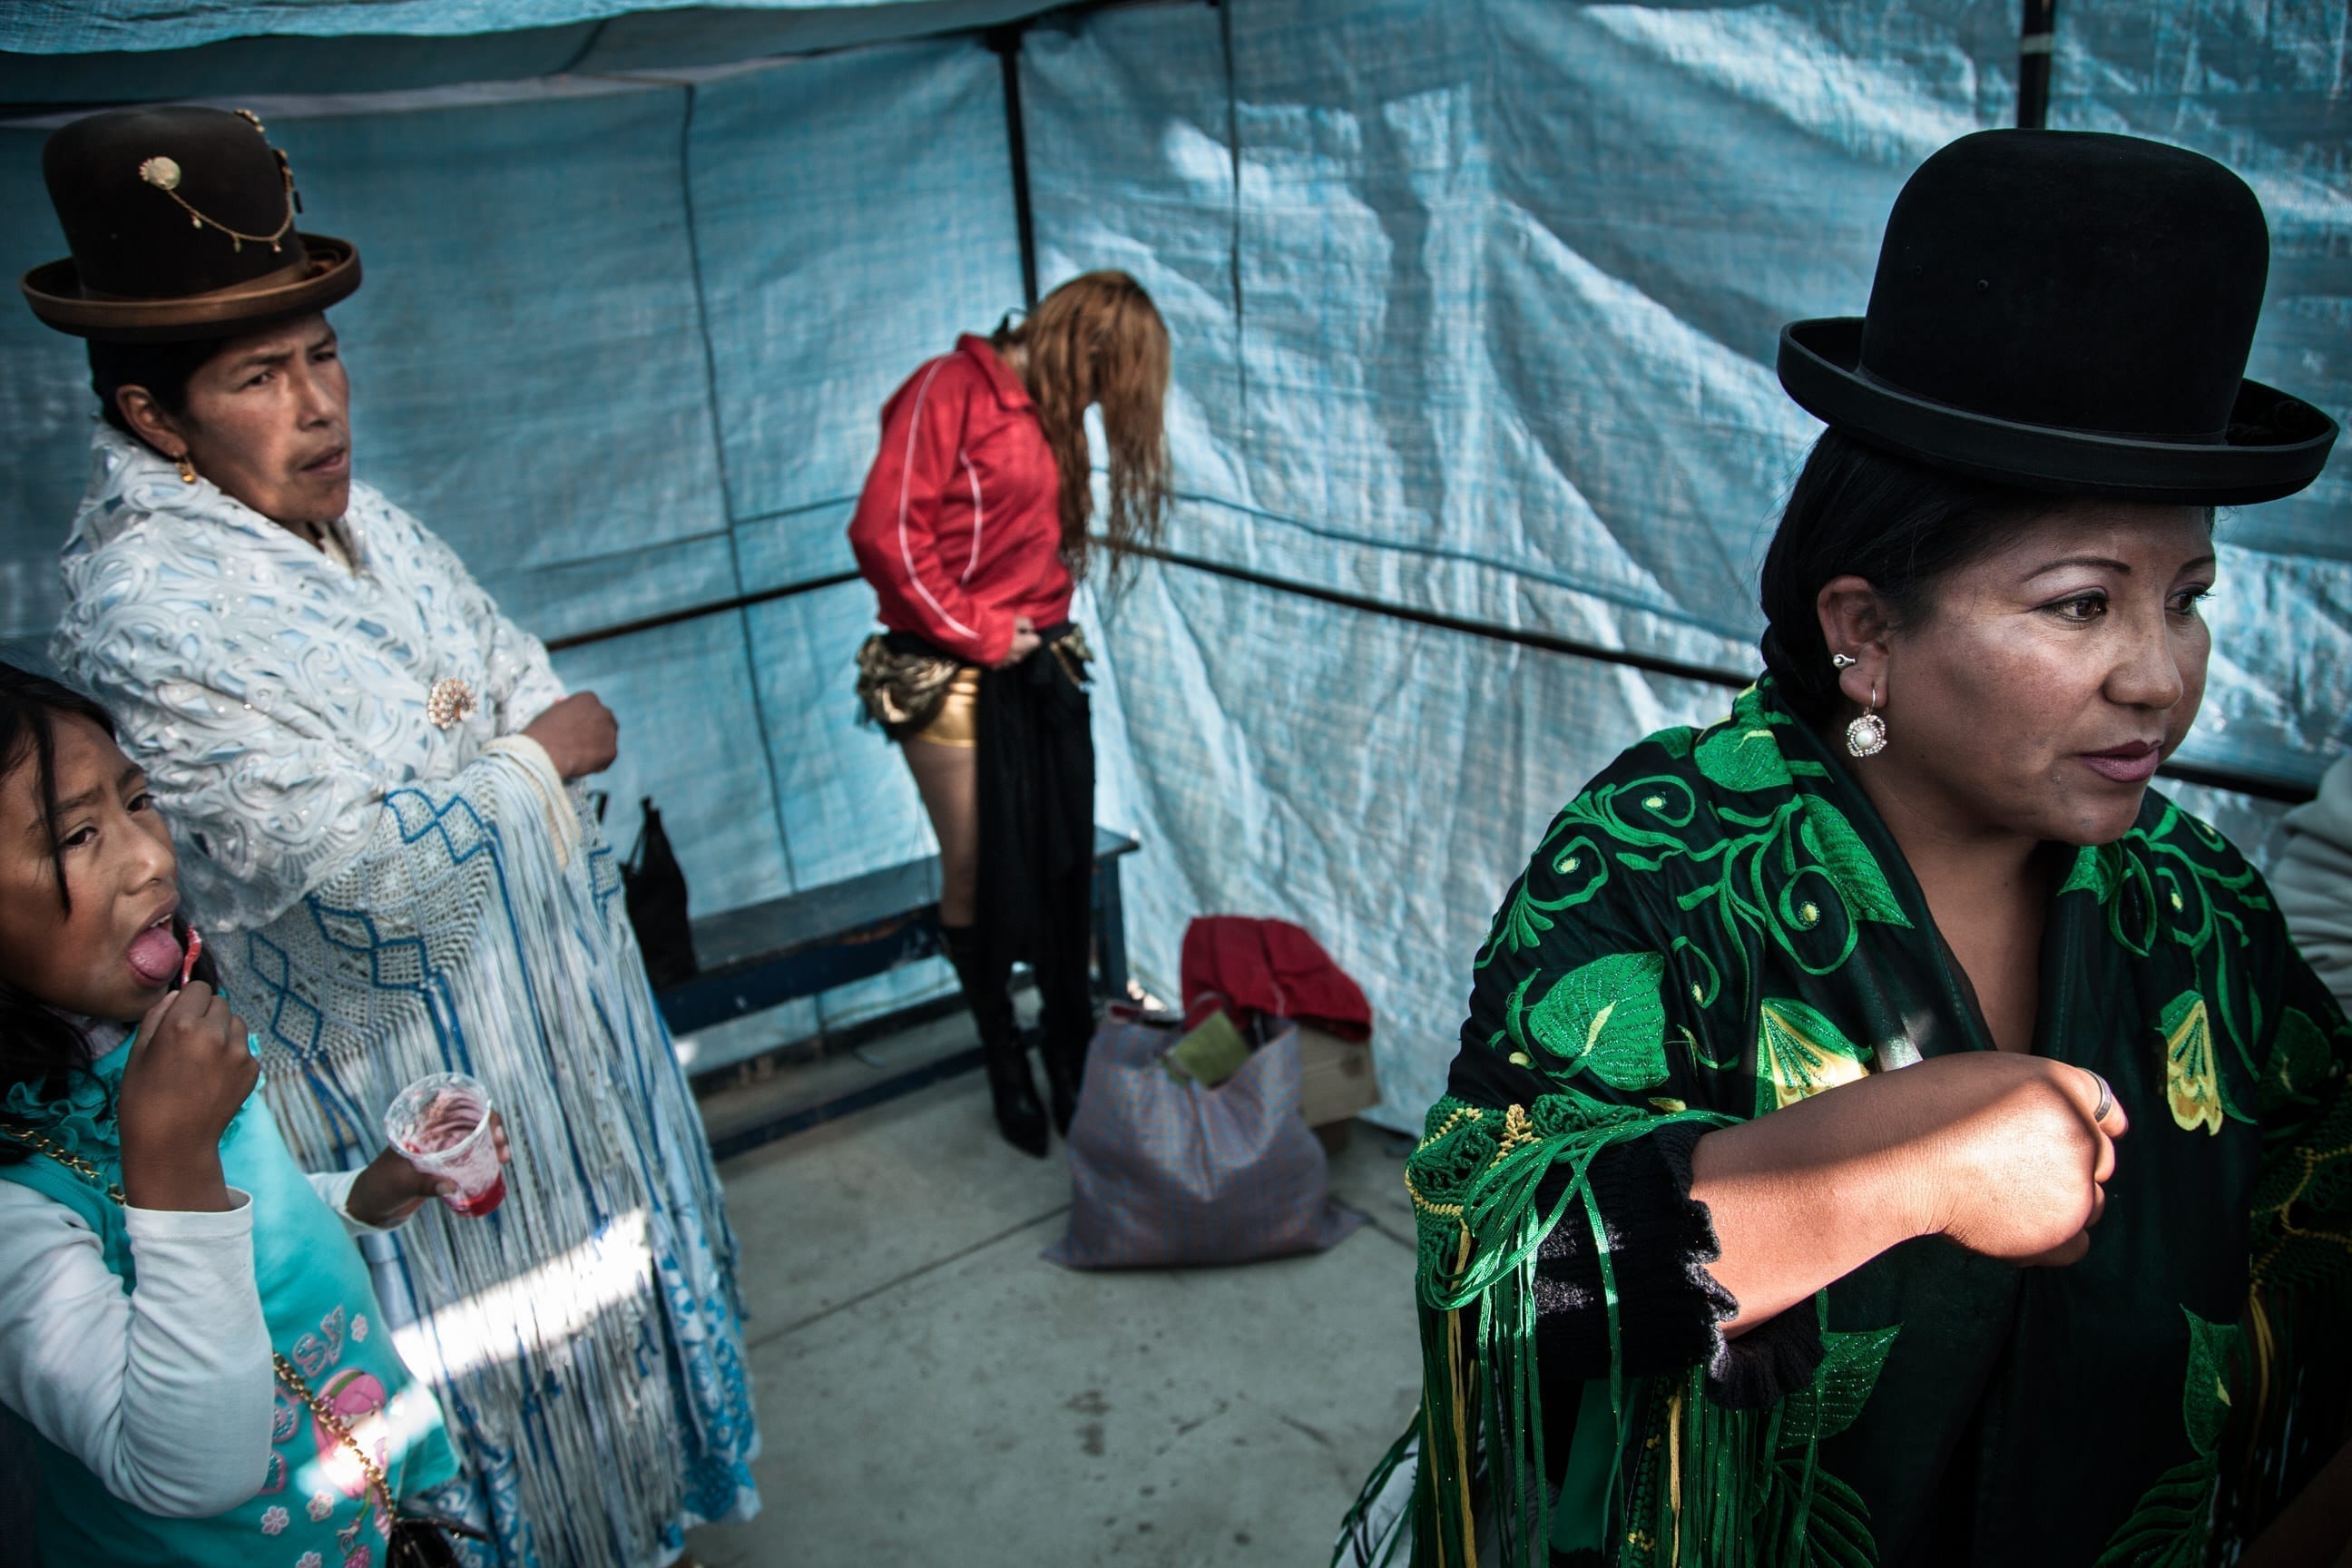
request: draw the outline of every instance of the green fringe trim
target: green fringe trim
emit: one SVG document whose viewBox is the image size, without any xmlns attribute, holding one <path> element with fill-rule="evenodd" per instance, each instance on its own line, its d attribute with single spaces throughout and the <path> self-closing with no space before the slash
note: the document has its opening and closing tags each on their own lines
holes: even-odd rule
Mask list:
<svg viewBox="0 0 2352 1568">
<path fill-rule="evenodd" d="M 1412 1568 L 1476 1568 L 1485 1547 L 1503 1568 L 1543 1568 L 1556 1543 L 1536 1344 L 1536 1255 L 1555 1226 L 1580 1205 L 1600 1260 L 1612 1361 L 1607 1394 L 1611 1472 L 1605 1517 L 1559 1521 L 1572 1541 L 1600 1543 L 1604 1560 L 1647 1568 L 1872 1568 L 1876 1556 L 1860 1497 L 1818 1467 L 1818 1446 L 1860 1416 L 1897 1331 L 1823 1335 L 1824 1359 L 1811 1384 L 1767 1410 L 1730 1411 L 1707 1399 L 1703 1367 L 1675 1379 L 1625 1377 L 1616 1277 L 1589 1172 L 1601 1151 L 1678 1121 L 1729 1126 L 1736 1119 L 1706 1111 L 1637 1110 L 1562 1092 L 1498 1111 L 1446 1098 L 1430 1111 L 1429 1133 L 1406 1167 L 1419 1223 L 1423 1398 L 1412 1427 L 1387 1454 L 1349 1512 L 1334 1563 L 1383 1546 L 1370 1540 L 1372 1503 L 1419 1449 L 1411 1510 Z M 1549 1211 L 1538 1207 L 1538 1187 L 1555 1168 L 1568 1173 L 1567 1192 Z M 1393 1536 L 1378 1563 L 1398 1554 Z"/>
</svg>

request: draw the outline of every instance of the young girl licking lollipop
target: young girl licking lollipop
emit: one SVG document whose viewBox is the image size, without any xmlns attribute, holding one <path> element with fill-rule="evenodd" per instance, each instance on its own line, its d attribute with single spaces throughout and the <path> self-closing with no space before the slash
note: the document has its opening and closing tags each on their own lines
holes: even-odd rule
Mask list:
<svg viewBox="0 0 2352 1568">
<path fill-rule="evenodd" d="M 309 1177 L 295 1165 L 263 1099 L 246 1025 L 213 988 L 199 941 L 180 914 L 173 840 L 100 707 L 61 686 L 0 663 L 0 1403 L 32 1427 L 39 1473 L 38 1541 L 44 1563 L 369 1568 L 462 1561 L 436 1527 L 394 1521 L 396 1501 L 429 1494 L 434 1512 L 468 1511 L 435 1397 L 406 1370 L 384 1329 L 354 1234 L 394 1226 L 448 1187 L 388 1150 L 361 1172 Z"/>
</svg>

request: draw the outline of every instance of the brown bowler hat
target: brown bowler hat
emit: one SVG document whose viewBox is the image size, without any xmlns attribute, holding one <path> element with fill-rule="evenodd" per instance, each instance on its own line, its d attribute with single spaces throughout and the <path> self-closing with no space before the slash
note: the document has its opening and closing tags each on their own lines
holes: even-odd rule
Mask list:
<svg viewBox="0 0 2352 1568">
<path fill-rule="evenodd" d="M 300 205 L 289 165 L 251 113 L 188 106 L 110 110 L 73 121 L 50 135 L 44 151 L 45 180 L 72 255 L 25 273 L 20 285 L 35 314 L 48 326 L 75 336 L 121 342 L 171 342 L 227 335 L 269 321 L 320 311 L 352 294 L 362 279 L 358 251 L 347 241 L 295 230 Z"/>
</svg>

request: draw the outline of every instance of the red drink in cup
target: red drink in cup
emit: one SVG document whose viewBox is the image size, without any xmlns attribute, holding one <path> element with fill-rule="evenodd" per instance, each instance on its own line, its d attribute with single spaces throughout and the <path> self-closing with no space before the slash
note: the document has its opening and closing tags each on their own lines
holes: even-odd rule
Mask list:
<svg viewBox="0 0 2352 1568">
<path fill-rule="evenodd" d="M 506 1184 L 491 1126 L 491 1100 L 482 1083 L 465 1074 L 445 1073 L 421 1078 L 403 1090 L 385 1113 L 385 1132 L 394 1148 L 423 1173 L 455 1182 L 459 1191 L 442 1200 L 458 1215 L 481 1215 L 494 1211 L 506 1196 Z"/>
</svg>

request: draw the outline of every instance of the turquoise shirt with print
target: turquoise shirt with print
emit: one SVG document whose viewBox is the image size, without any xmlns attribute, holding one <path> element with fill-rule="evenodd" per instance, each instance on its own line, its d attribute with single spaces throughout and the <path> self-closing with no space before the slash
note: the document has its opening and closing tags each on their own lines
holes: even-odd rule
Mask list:
<svg viewBox="0 0 2352 1568">
<path fill-rule="evenodd" d="M 343 1224 L 298 1168 L 257 1087 L 222 1136 L 220 1156 L 226 1184 L 250 1195 L 257 1284 L 270 1342 L 382 1468 L 395 1500 L 445 1484 L 457 1470 L 431 1389 L 408 1371 L 383 1327 L 365 1262 Z M 41 1492 L 37 1532 L 42 1562 L 63 1568 L 146 1568 L 164 1562 L 194 1568 L 375 1568 L 383 1562 L 389 1527 L 356 1455 L 280 1382 L 276 1386 L 268 1466 L 259 1491 L 237 1508 L 205 1519 L 172 1519 L 145 1512 L 113 1496 L 79 1459 L 37 1436 Z M 39 1130 L 119 1187 L 121 1157 L 110 1108 L 131 1047 L 128 1043 L 93 1063 L 93 1073 Z M 99 1184 L 38 1154 L 0 1173 L 74 1210 L 100 1239 L 107 1266 L 131 1289 L 136 1271 L 121 1206 Z"/>
</svg>

